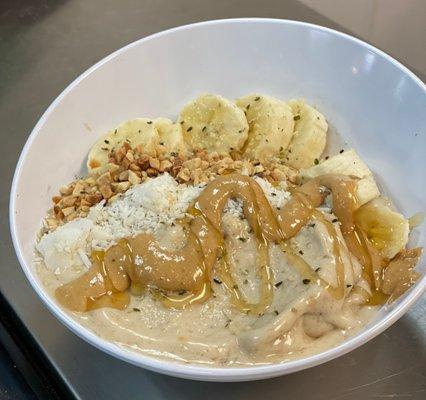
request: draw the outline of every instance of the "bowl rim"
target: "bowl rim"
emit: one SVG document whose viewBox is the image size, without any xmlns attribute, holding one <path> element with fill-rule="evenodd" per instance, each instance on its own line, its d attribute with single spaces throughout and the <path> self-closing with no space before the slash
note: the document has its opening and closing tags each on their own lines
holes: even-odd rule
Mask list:
<svg viewBox="0 0 426 400">
<path fill-rule="evenodd" d="M 42 286 L 32 278 L 31 267 L 25 262 L 23 252 L 19 243 L 15 215 L 16 195 L 23 165 L 26 157 L 36 136 L 51 114 L 69 92 L 83 80 L 103 65 L 133 47 L 182 30 L 188 30 L 200 26 L 228 24 L 243 24 L 248 23 L 294 25 L 313 29 L 343 38 L 367 49 L 385 59 L 411 78 L 423 91 L 426 96 L 426 85 L 412 72 L 398 61 L 381 50 L 353 36 L 322 26 L 301 21 L 269 18 L 230 18 L 205 21 L 183 25 L 158 32 L 142 38 L 128 44 L 111 53 L 93 65 L 75 79 L 59 94 L 42 115 L 28 137 L 19 157 L 14 174 L 10 193 L 9 210 L 9 222 L 14 249 L 20 264 L 29 282 L 42 301 L 54 316 L 75 334 L 95 347 L 119 359 L 149 370 L 172 376 L 190 379 L 209 381 L 244 381 L 270 378 L 295 372 L 321 364 L 343 355 L 367 342 L 382 332 L 395 322 L 420 298 L 426 287 L 426 275 L 419 281 L 383 319 L 363 330 L 336 346 L 314 355 L 286 362 L 268 365 L 245 367 L 214 367 L 180 363 L 147 356 L 121 347 L 100 337 L 78 323 L 69 315 L 47 294 Z"/>
</svg>

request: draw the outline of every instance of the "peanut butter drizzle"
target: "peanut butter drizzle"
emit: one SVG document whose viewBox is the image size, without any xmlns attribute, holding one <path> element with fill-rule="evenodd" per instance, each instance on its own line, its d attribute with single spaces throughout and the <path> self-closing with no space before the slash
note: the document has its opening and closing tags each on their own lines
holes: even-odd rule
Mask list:
<svg viewBox="0 0 426 400">
<path fill-rule="evenodd" d="M 420 276 L 414 269 L 421 256 L 423 249 L 421 248 L 413 248 L 411 249 L 404 249 L 399 253 L 390 261 L 383 274 L 383 281 L 381 289 L 384 294 L 389 295 L 391 301 L 397 298 L 410 288 Z"/>
<path fill-rule="evenodd" d="M 298 270 L 303 279 L 307 279 L 312 282 L 322 286 L 327 289 L 331 296 L 337 300 L 343 299 L 345 293 L 344 278 L 344 264 L 342 259 L 341 250 L 343 245 L 340 238 L 337 235 L 334 226 L 321 213 L 314 209 L 312 216 L 315 219 L 325 226 L 332 244 L 332 249 L 334 258 L 336 265 L 336 286 L 333 286 L 326 281 L 319 277 L 319 275 L 313 271 L 311 267 L 301 256 L 296 253 L 287 241 L 280 244 L 280 248 L 289 260 L 292 265 Z"/>
<path fill-rule="evenodd" d="M 126 307 L 129 301 L 128 288 L 139 293 L 146 287 L 154 288 L 165 306 L 183 308 L 193 303 L 206 301 L 211 295 L 212 270 L 217 260 L 221 259 L 218 267 L 225 286 L 229 289 L 233 304 L 243 312 L 263 313 L 270 305 L 273 297 L 272 274 L 269 263 L 269 242 L 281 244 L 281 249 L 287 249 L 290 256 L 310 277 L 325 285 L 301 259 L 293 254 L 285 241 L 296 235 L 311 218 L 316 218 L 325 224 L 333 243 L 333 251 L 336 262 L 337 287 L 326 286 L 333 297 L 342 298 L 344 294 L 344 267 L 340 251 L 342 245 L 332 225 L 315 209 L 322 204 L 327 193 L 324 187 L 331 189 L 333 196 L 333 210 L 341 223 L 343 236 L 350 250 L 361 262 L 367 275 L 373 280 L 377 279 L 374 268 L 374 264 L 367 238 L 356 227 L 352 215 L 357 207 L 355 192 L 356 182 L 348 177 L 341 175 L 323 175 L 295 189 L 292 197 L 280 211 L 273 211 L 260 186 L 252 179 L 236 172 L 218 178 L 206 186 L 194 206 L 188 211 L 193 217 L 187 224 L 187 243 L 180 250 L 168 251 L 161 247 L 152 235 L 143 233 L 133 238 L 124 239 L 104 252 L 96 252 L 92 254 L 93 265 L 85 275 L 57 289 L 56 296 L 65 307 L 77 311 L 86 311 L 94 308 L 107 306 L 121 309 Z M 258 248 L 258 274 L 261 282 L 260 301 L 256 304 L 249 303 L 235 283 L 227 258 L 221 227 L 223 210 L 229 198 L 240 198 L 243 202 L 243 212 L 255 234 Z"/>
<path fill-rule="evenodd" d="M 334 227 L 330 221 L 324 218 L 323 214 L 314 209 L 313 215 L 314 219 L 322 223 L 325 227 L 327 231 L 331 241 L 332 245 L 332 250 L 336 266 L 335 265 L 336 275 L 336 285 L 337 286 L 333 287 L 327 283 L 327 289 L 330 294 L 336 299 L 343 299 L 345 292 L 345 286 L 344 288 L 345 280 L 345 270 L 344 263 L 342 257 L 342 249 L 344 245 L 341 242 L 341 240 L 338 236 Z"/>
<path fill-rule="evenodd" d="M 358 259 L 363 269 L 363 276 L 373 289 L 373 293 L 367 301 L 371 304 L 383 304 L 387 298 L 380 291 L 383 270 L 386 265 L 386 260 L 380 256 L 378 250 L 371 244 L 363 231 L 357 225 L 354 220 L 354 213 L 359 207 L 356 196 L 357 181 L 347 176 L 338 174 L 329 174 L 320 176 L 307 183 L 322 185 L 331 190 L 333 202 L 333 211 L 339 220 L 342 234 L 349 251 Z M 333 251 L 336 262 L 336 275 L 339 283 L 336 289 L 342 297 L 344 293 L 344 267 L 340 253 L 342 248 L 342 244 L 336 245 L 340 241 L 330 223 L 324 223 L 333 241 Z M 314 216 L 322 217 L 323 222 L 327 222 L 320 213 L 315 212 Z M 307 196 L 311 196 L 310 192 Z"/>
<path fill-rule="evenodd" d="M 218 266 L 218 271 L 222 281 L 230 293 L 232 302 L 241 312 L 262 313 L 272 304 L 273 294 L 272 274 L 269 263 L 269 241 L 279 242 L 283 237 L 273 211 L 260 186 L 252 179 L 243 175 L 233 174 L 217 178 L 218 185 L 208 185 L 196 203 L 195 208 L 201 212 L 219 234 L 221 232 L 222 212 L 229 198 L 240 198 L 243 202 L 243 212 L 253 231 L 256 239 L 258 252 L 258 273 L 260 280 L 260 301 L 255 304 L 251 303 L 246 299 L 233 278 L 227 254 L 222 241 L 221 246 L 222 259 Z"/>
<path fill-rule="evenodd" d="M 285 241 L 280 243 L 280 247 L 282 251 L 286 256 L 289 260 L 293 267 L 297 269 L 303 280 L 304 279 L 308 279 L 312 282 L 325 287 L 329 287 L 329 284 L 323 280 L 314 272 L 309 264 L 298 254 L 294 250 L 289 243 L 289 242 Z"/>
<path fill-rule="evenodd" d="M 224 256 L 218 265 L 218 273 L 222 282 L 230 292 L 233 305 L 243 312 L 259 314 L 267 310 L 271 304 L 273 299 L 272 274 L 269 265 L 269 259 L 268 242 L 259 240 L 258 243 L 258 265 L 259 263 L 258 273 L 261 282 L 260 289 L 260 301 L 257 303 L 249 303 L 247 299 L 246 299 L 233 278 L 231 268 L 225 251 Z"/>
<path fill-rule="evenodd" d="M 129 293 L 117 290 L 113 283 L 108 271 L 106 270 L 104 260 L 104 252 L 93 252 L 92 256 L 93 264 L 89 271 L 75 280 L 65 285 L 59 287 L 56 291 L 56 296 L 63 306 L 72 310 L 79 311 L 86 311 L 103 307 L 111 307 L 119 309 L 124 309 L 127 305 L 129 301 Z"/>
</svg>

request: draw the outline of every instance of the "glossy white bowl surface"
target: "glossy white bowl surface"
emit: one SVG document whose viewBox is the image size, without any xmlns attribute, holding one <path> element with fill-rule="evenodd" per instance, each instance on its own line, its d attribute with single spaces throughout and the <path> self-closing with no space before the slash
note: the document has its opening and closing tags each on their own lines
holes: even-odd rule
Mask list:
<svg viewBox="0 0 426 400">
<path fill-rule="evenodd" d="M 60 186 L 72 180 L 76 174 L 84 173 L 84 164 L 88 150 L 98 137 L 124 120 L 142 116 L 175 118 L 185 102 L 204 92 L 218 93 L 232 99 L 255 91 L 283 98 L 304 97 L 326 115 L 332 131 L 337 130 L 343 138 L 345 147 L 355 147 L 370 166 L 382 187 L 407 216 L 426 209 L 426 86 L 407 69 L 389 56 L 364 42 L 332 30 L 300 22 L 268 19 L 237 19 L 205 22 L 176 28 L 144 38 L 117 51 L 96 64 L 67 87 L 47 110 L 33 130 L 23 150 L 16 169 L 11 193 L 10 214 L 12 235 L 17 255 L 24 271 L 34 289 L 53 314 L 80 337 L 107 353 L 136 365 L 170 375 L 194 379 L 217 381 L 236 381 L 261 379 L 285 374 L 313 366 L 335 358 L 361 345 L 383 331 L 403 315 L 424 290 L 426 284 L 424 265 L 420 267 L 424 278 L 394 305 L 382 309 L 373 322 L 357 335 L 336 347 L 317 355 L 283 364 L 246 368 L 208 368 L 200 366 L 178 364 L 144 356 L 121 348 L 100 338 L 75 322 L 46 293 L 39 280 L 32 261 L 34 236 L 54 194 Z M 413 234 L 413 244 L 425 245 L 425 224 Z"/>
</svg>

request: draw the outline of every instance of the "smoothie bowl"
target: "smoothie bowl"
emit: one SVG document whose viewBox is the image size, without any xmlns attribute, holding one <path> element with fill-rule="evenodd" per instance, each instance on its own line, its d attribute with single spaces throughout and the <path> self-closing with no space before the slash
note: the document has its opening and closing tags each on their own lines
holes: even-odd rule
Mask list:
<svg viewBox="0 0 426 400">
<path fill-rule="evenodd" d="M 245 19 L 207 22 L 169 30 L 135 42 L 98 63 L 69 86 L 48 109 L 32 132 L 18 163 L 11 194 L 11 226 L 16 251 L 29 281 L 48 307 L 68 327 L 88 342 L 115 356 L 148 369 L 186 378 L 222 381 L 259 379 L 285 374 L 330 360 L 366 342 L 397 320 L 422 293 L 425 285 L 422 251 L 424 236 L 421 213 L 425 208 L 424 189 L 419 183 L 425 181 L 424 127 L 425 87 L 415 76 L 390 57 L 360 41 L 328 29 L 291 21 Z"/>
</svg>

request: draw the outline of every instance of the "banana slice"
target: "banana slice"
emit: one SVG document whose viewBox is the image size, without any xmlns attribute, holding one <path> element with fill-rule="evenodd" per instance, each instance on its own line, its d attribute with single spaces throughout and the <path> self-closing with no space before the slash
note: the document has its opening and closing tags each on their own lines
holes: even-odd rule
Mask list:
<svg viewBox="0 0 426 400">
<path fill-rule="evenodd" d="M 186 105 L 180 113 L 179 122 L 181 125 L 185 142 L 194 149 L 204 149 L 210 152 L 216 151 L 221 154 L 228 153 L 234 150 L 240 150 L 243 146 L 247 138 L 248 130 L 248 125 L 244 113 L 232 102 L 218 95 L 204 94 Z"/>
<path fill-rule="evenodd" d="M 159 141 L 161 145 L 165 146 L 168 152 L 171 153 L 185 154 L 187 151 L 185 143 L 183 137 L 181 126 L 179 123 L 174 123 L 170 120 L 165 118 L 158 118 L 154 120 L 154 125 L 158 132 L 159 136 Z"/>
<path fill-rule="evenodd" d="M 293 135 L 294 125 L 293 113 L 290 107 L 284 102 L 275 98 L 262 95 L 252 94 L 236 100 L 236 104 L 245 112 L 249 126 L 248 140 L 246 143 L 245 154 L 252 159 L 264 160 L 276 156 L 287 148 Z"/>
<path fill-rule="evenodd" d="M 359 205 L 362 205 L 366 203 L 379 196 L 380 196 L 380 193 L 376 183 L 373 175 L 372 174 L 360 179 L 357 183 L 357 192 L 356 192 Z"/>
<path fill-rule="evenodd" d="M 303 101 L 299 100 L 290 100 L 288 103 L 291 108 L 294 115 L 295 122 L 294 135 L 287 149 L 284 154 L 284 161 L 289 165 L 298 169 L 311 167 L 314 163 L 315 159 L 319 159 L 326 145 L 326 137 L 328 125 L 323 115 Z"/>
<path fill-rule="evenodd" d="M 364 204 L 380 195 L 379 190 L 372 174 L 368 167 L 361 159 L 358 155 L 355 150 L 351 149 L 343 152 L 307 169 L 300 170 L 300 176 L 303 181 L 325 174 L 334 173 L 353 176 L 359 178 L 357 189 L 357 198 L 360 205 Z"/>
<path fill-rule="evenodd" d="M 392 259 L 398 253 L 406 246 L 408 240 L 409 228 L 409 224 L 403 215 L 392 210 L 388 205 L 386 199 L 381 198 L 377 198 L 362 206 L 354 213 L 355 221 L 364 231 L 371 242 L 379 251 L 382 256 Z"/>
<path fill-rule="evenodd" d="M 88 158 L 87 165 L 89 172 L 94 172 L 96 169 L 101 168 L 108 163 L 110 151 L 123 145 L 126 140 L 132 148 L 140 144 L 146 153 L 153 153 L 156 147 L 159 143 L 159 136 L 158 131 L 152 119 L 144 118 L 140 118 L 138 119 L 130 120 L 123 123 L 116 128 L 110 131 L 95 143 L 89 153 Z"/>
</svg>

